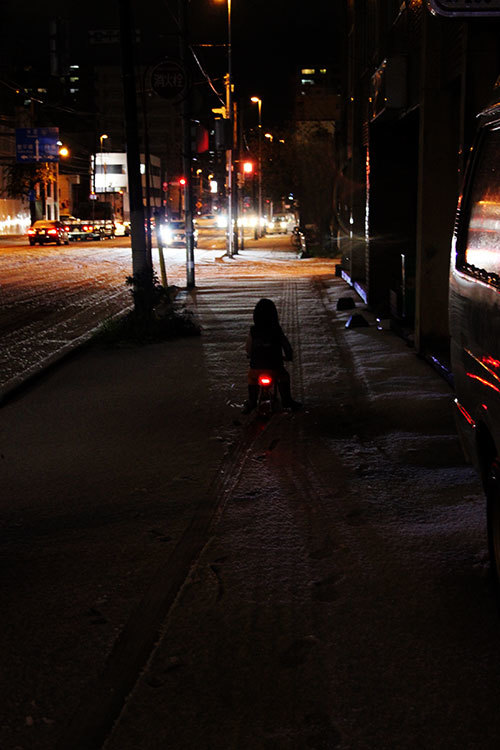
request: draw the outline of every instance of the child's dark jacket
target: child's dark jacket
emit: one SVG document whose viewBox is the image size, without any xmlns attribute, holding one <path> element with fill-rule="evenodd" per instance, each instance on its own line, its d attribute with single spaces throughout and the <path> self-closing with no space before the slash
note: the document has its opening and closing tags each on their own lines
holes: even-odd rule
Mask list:
<svg viewBox="0 0 500 750">
<path fill-rule="evenodd" d="M 264 369 L 281 370 L 283 367 L 283 359 L 288 360 L 293 360 L 293 351 L 290 343 L 279 325 L 269 329 L 257 329 L 256 326 L 252 326 L 248 335 L 246 345 L 246 350 L 250 360 L 250 368 L 257 369 Z"/>
</svg>

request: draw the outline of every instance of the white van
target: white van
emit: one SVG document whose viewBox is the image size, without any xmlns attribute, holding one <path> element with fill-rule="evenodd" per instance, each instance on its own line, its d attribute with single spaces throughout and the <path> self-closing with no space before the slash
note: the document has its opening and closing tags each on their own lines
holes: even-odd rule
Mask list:
<svg viewBox="0 0 500 750">
<path fill-rule="evenodd" d="M 488 538 L 492 573 L 500 585 L 500 89 L 498 95 L 491 106 L 480 114 L 478 132 L 469 161 L 457 212 L 452 250 L 450 274 L 450 297 L 449 301 L 452 369 L 454 375 L 456 415 L 459 434 L 467 458 L 476 465 L 482 479 L 487 499 Z"/>
</svg>

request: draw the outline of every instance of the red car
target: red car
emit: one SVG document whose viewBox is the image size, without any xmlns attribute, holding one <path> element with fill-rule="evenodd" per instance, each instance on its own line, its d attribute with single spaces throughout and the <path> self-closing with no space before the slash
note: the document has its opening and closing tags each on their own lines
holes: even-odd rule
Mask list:
<svg viewBox="0 0 500 750">
<path fill-rule="evenodd" d="M 65 244 L 69 244 L 69 235 L 67 227 L 61 221 L 51 220 L 38 220 L 28 230 L 29 245 L 50 243 L 52 242 L 58 245 Z"/>
</svg>

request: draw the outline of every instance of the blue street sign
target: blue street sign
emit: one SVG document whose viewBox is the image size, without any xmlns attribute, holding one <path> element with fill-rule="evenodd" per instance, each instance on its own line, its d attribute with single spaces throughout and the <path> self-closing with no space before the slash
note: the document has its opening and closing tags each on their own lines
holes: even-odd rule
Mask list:
<svg viewBox="0 0 500 750">
<path fill-rule="evenodd" d="M 16 161 L 23 163 L 56 162 L 59 160 L 58 146 L 59 132 L 58 127 L 43 127 L 39 128 L 28 128 L 16 129 Z"/>
</svg>

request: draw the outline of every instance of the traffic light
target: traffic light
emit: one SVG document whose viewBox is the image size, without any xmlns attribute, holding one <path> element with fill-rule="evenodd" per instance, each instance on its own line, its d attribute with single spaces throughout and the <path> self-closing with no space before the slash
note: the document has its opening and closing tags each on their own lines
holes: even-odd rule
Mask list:
<svg viewBox="0 0 500 750">
<path fill-rule="evenodd" d="M 254 165 L 252 161 L 247 161 L 243 162 L 243 172 L 248 175 L 253 173 L 254 167 Z"/>
<path fill-rule="evenodd" d="M 232 134 L 230 125 L 231 124 L 229 119 L 216 118 L 215 121 L 215 145 L 217 151 L 224 151 L 232 148 L 233 144 Z"/>
<path fill-rule="evenodd" d="M 180 177 L 179 180 L 179 185 L 184 186 L 186 185 L 186 178 L 184 177 Z"/>
</svg>

